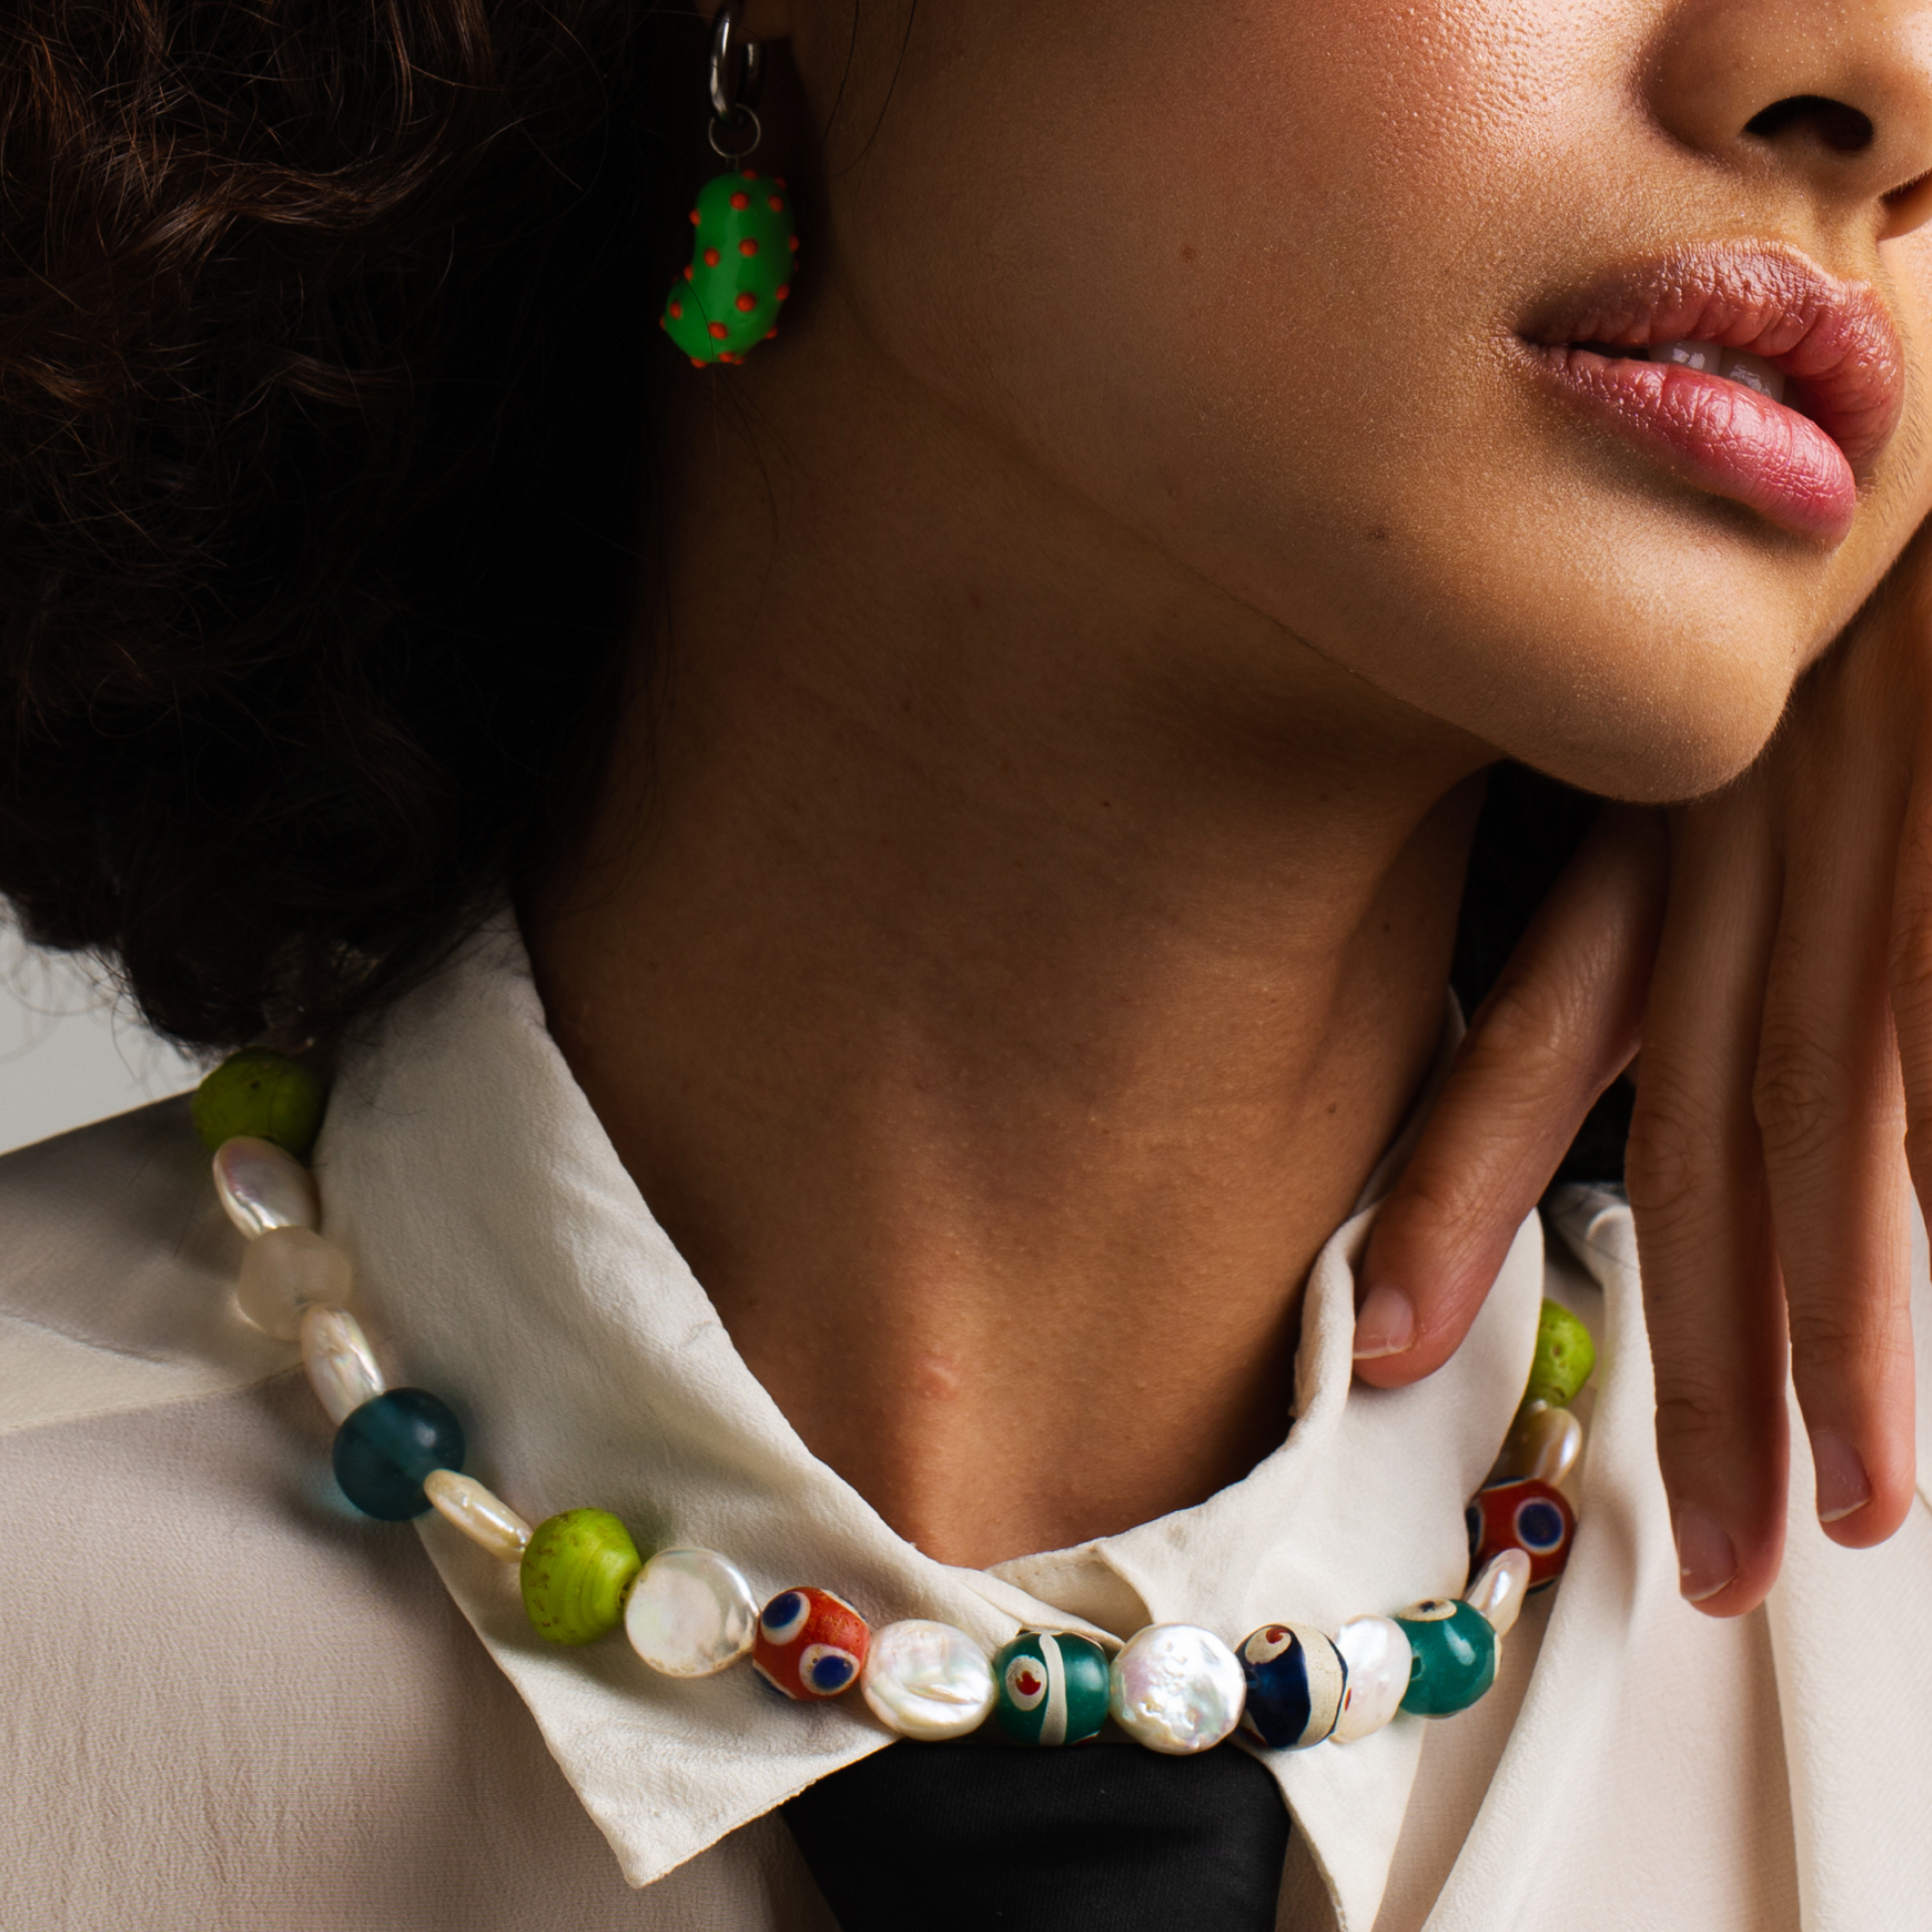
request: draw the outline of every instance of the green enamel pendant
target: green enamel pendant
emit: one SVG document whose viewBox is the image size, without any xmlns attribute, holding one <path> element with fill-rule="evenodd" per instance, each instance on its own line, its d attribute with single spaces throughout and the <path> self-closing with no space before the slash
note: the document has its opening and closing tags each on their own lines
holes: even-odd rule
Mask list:
<svg viewBox="0 0 1932 1932">
<path fill-rule="evenodd" d="M 790 197 L 783 180 L 747 168 L 713 178 L 701 189 L 690 217 L 695 229 L 693 260 L 671 289 L 660 325 L 696 366 L 740 362 L 753 346 L 774 334 L 780 306 L 789 298 L 798 246 Z"/>
</svg>

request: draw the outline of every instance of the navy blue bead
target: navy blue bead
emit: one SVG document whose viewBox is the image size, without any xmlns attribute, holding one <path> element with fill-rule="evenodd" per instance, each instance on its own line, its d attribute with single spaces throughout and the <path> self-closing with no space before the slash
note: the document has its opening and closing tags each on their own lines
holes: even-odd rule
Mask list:
<svg viewBox="0 0 1932 1932">
<path fill-rule="evenodd" d="M 465 1434 L 456 1416 L 438 1397 L 420 1389 L 400 1388 L 374 1398 L 354 1410 L 340 1426 L 333 1449 L 334 1472 L 344 1493 L 363 1513 L 388 1521 L 408 1520 L 424 1513 L 430 1506 L 423 1488 L 424 1478 L 436 1468 L 461 1469 L 466 1449 Z"/>
</svg>

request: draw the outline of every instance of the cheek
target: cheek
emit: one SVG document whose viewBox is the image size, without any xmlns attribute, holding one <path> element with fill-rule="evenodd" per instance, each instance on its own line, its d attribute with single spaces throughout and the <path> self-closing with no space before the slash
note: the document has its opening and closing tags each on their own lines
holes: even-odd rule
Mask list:
<svg viewBox="0 0 1932 1932">
<path fill-rule="evenodd" d="M 1123 0 L 1099 33 L 1084 8 L 988 0 L 921 0 L 918 33 L 873 154 L 834 198 L 848 295 L 887 353 L 1082 495 L 1393 696 L 1577 782 L 1629 795 L 1672 795 L 1718 783 L 1747 761 L 1775 724 L 1793 676 L 1846 618 L 1907 529 L 1904 486 L 1830 560 L 1681 490 L 1553 414 L 1512 361 L 1515 322 L 1551 283 L 1680 238 L 1654 133 L 1629 104 L 1634 24 L 1603 5 L 1284 5 L 1225 28 L 1194 10 Z M 1604 194 L 1619 175 L 1658 192 Z"/>
</svg>

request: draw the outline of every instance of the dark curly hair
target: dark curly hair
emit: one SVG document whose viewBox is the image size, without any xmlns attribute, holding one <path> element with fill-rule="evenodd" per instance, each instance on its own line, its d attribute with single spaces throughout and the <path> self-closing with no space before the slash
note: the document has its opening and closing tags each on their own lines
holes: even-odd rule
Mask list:
<svg viewBox="0 0 1932 1932">
<path fill-rule="evenodd" d="M 621 0 L 12 0 L 0 30 L 0 886 L 33 940 L 98 952 L 117 967 L 152 1025 L 195 1045 L 333 1034 L 433 966 L 483 909 L 536 867 L 582 803 L 623 664 L 637 570 L 655 306 L 682 228 L 684 102 L 701 112 L 704 25 L 690 9 Z"/>
</svg>

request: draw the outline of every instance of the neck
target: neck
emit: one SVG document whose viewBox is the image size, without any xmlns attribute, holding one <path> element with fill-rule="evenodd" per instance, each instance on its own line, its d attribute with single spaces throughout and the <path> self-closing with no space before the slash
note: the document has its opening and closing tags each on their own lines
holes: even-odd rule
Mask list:
<svg viewBox="0 0 1932 1932">
<path fill-rule="evenodd" d="M 1480 748 L 1407 712 L 1059 490 L 971 425 L 840 346 L 828 327 L 784 370 L 732 370 L 755 439 L 721 429 L 710 384 L 672 435 L 679 489 L 650 698 L 629 705 L 602 804 L 575 863 L 526 912 L 551 1029 L 647 1200 L 704 1285 L 740 1351 L 809 1446 L 927 1553 L 976 1566 L 1112 1532 L 1198 1500 L 1242 1474 L 1284 1435 L 1302 1279 L 1409 1106 L 1436 1046 Z"/>
</svg>

